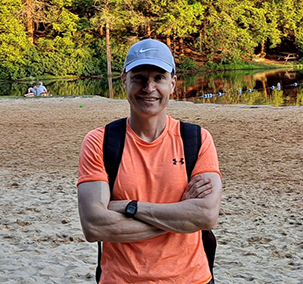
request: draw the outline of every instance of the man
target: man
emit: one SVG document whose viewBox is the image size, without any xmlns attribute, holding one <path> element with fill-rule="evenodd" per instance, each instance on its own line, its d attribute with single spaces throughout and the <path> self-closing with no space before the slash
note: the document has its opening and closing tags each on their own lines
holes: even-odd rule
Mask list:
<svg viewBox="0 0 303 284">
<path fill-rule="evenodd" d="M 47 95 L 47 91 L 46 87 L 43 85 L 43 81 L 42 83 L 40 80 L 39 85 L 36 90 L 36 96 L 43 96 Z"/>
<path fill-rule="evenodd" d="M 181 162 L 184 155 L 182 139 L 180 135 L 180 122 L 167 115 L 167 107 L 170 96 L 174 91 L 177 79 L 175 73 L 176 69 L 173 56 L 166 45 L 156 40 L 148 39 L 134 44 L 128 52 L 122 77 L 130 106 L 130 116 L 127 121 L 125 144 L 122 158 L 113 191 L 113 200 L 111 200 L 108 178 L 104 165 L 102 148 L 104 135 L 104 127 L 91 131 L 85 138 L 82 145 L 79 164 L 78 196 L 80 219 L 86 239 L 90 242 L 103 241 L 103 249 L 101 265 L 102 275 L 99 283 L 105 284 L 140 283 L 157 283 L 200 284 L 211 283 L 212 278 L 201 239 L 201 230 L 208 230 L 215 227 L 219 213 L 222 188 L 217 155 L 211 136 L 205 129 L 201 129 L 202 143 L 197 162 L 193 171 L 190 183 L 188 183 L 185 165 Z M 130 203 L 134 211 L 130 212 Z"/>
<path fill-rule="evenodd" d="M 32 97 L 36 96 L 37 85 L 36 87 L 36 85 L 32 87 L 29 87 L 28 89 L 28 93 L 23 96 L 25 97 Z"/>
</svg>

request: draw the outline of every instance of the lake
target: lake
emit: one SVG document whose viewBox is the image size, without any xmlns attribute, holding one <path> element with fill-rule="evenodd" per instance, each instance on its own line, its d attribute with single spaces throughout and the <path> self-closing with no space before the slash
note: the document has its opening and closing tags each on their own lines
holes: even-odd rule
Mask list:
<svg viewBox="0 0 303 284">
<path fill-rule="evenodd" d="M 241 71 L 211 72 L 202 74 L 183 76 L 179 75 L 177 89 L 171 99 L 191 101 L 197 103 L 236 104 L 257 105 L 288 106 L 303 106 L 303 70 L 294 71 L 292 70 L 273 70 L 269 71 Z M 44 84 L 52 96 L 70 96 L 87 95 L 109 97 L 108 85 L 111 80 L 105 77 L 99 78 L 69 79 L 43 80 Z M 0 96 L 12 96 L 23 97 L 29 87 L 37 83 L 40 79 L 34 79 L 30 81 L 0 82 Z M 126 98 L 120 78 L 113 78 L 112 81 L 114 93 L 113 98 Z"/>
</svg>

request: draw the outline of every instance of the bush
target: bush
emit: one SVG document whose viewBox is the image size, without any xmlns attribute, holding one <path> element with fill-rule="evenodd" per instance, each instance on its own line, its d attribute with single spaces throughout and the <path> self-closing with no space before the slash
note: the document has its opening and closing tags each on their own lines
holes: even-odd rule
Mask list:
<svg viewBox="0 0 303 284">
<path fill-rule="evenodd" d="M 180 67 L 181 71 L 190 70 L 198 70 L 198 67 L 195 61 L 194 60 L 184 56 L 179 59 L 179 69 Z"/>
</svg>

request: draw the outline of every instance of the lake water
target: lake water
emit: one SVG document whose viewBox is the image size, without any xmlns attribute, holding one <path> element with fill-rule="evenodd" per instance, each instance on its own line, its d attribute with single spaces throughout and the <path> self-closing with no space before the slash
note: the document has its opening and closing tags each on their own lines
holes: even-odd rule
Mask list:
<svg viewBox="0 0 303 284">
<path fill-rule="evenodd" d="M 235 104 L 260 105 L 287 106 L 303 106 L 303 71 L 271 70 L 273 71 L 240 71 L 218 72 L 186 76 L 179 76 L 177 90 L 171 99 L 191 101 L 198 103 Z M 52 96 L 60 96 L 97 95 L 105 97 L 110 97 L 108 89 L 109 80 L 106 76 L 99 78 L 89 78 L 73 80 L 69 79 L 45 80 L 43 82 Z M 38 79 L 30 81 L 0 82 L 0 96 L 13 96 L 22 97 L 27 91 L 28 87 L 37 84 Z M 120 78 L 112 79 L 114 98 L 126 98 Z"/>
</svg>

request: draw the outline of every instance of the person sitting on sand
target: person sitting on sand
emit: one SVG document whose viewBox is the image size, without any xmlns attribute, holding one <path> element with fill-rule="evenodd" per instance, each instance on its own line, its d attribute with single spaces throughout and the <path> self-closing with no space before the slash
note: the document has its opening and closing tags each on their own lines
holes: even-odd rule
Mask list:
<svg viewBox="0 0 303 284">
<path fill-rule="evenodd" d="M 36 96 L 48 96 L 48 92 L 46 88 L 41 81 L 40 81 L 36 91 Z"/>
<path fill-rule="evenodd" d="M 32 87 L 29 87 L 28 89 L 28 93 L 23 96 L 27 97 L 32 97 L 36 96 L 37 91 L 37 87 L 36 85 Z"/>
</svg>

